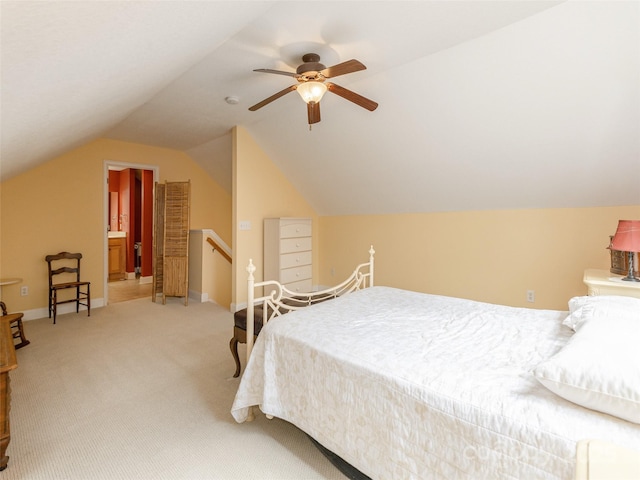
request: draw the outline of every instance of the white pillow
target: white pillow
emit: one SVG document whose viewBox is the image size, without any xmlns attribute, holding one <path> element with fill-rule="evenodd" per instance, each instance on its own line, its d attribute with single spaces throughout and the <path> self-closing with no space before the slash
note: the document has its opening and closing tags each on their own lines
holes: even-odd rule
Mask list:
<svg viewBox="0 0 640 480">
<path fill-rule="evenodd" d="M 577 332 L 583 323 L 596 316 L 601 317 L 633 316 L 640 322 L 640 298 L 604 295 L 602 296 L 587 296 L 573 297 L 569 302 L 569 314 L 562 323 Z"/>
<path fill-rule="evenodd" d="M 640 423 L 640 319 L 629 316 L 594 316 L 580 326 L 578 330 L 564 347 L 556 354 L 536 367 L 533 372 L 536 378 L 547 388 L 558 395 L 581 406 L 609 414 L 636 423 Z"/>
</svg>

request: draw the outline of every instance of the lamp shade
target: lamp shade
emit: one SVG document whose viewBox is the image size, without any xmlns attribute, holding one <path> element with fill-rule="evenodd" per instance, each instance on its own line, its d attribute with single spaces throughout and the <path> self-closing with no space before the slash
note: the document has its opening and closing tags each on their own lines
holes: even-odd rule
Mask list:
<svg viewBox="0 0 640 480">
<path fill-rule="evenodd" d="M 629 252 L 640 252 L 640 220 L 619 220 L 617 230 L 611 242 L 611 247 L 613 250 Z"/>
<path fill-rule="evenodd" d="M 320 101 L 327 89 L 326 85 L 324 83 L 315 81 L 307 81 L 297 86 L 297 91 L 305 102 L 308 103 L 313 102 L 317 103 Z"/>
</svg>

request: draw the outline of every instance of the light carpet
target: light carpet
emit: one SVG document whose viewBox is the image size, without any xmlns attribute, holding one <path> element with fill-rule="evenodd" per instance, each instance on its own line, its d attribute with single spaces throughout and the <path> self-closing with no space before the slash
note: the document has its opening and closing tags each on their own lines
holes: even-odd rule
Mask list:
<svg viewBox="0 0 640 480">
<path fill-rule="evenodd" d="M 306 435 L 291 424 L 278 419 L 268 420 L 260 413 L 252 423 L 237 424 L 229 413 L 239 381 L 232 377 L 235 367 L 228 345 L 233 329 L 233 314 L 212 303 L 191 303 L 186 308 L 180 298 L 168 298 L 166 306 L 146 298 L 115 304 L 93 310 L 89 318 L 85 312 L 59 315 L 55 326 L 48 318 L 25 322 L 26 335 L 32 344 L 17 351 L 18 368 L 11 373 L 12 401 L 8 468 L 0 474 L 1 480 L 30 479 L 339 479 L 345 478 L 313 445 Z"/>
</svg>

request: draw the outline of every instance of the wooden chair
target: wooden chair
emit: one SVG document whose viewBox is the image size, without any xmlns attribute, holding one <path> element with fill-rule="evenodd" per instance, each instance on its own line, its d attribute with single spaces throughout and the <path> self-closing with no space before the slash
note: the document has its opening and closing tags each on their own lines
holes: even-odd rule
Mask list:
<svg viewBox="0 0 640 480">
<path fill-rule="evenodd" d="M 88 316 L 90 316 L 90 282 L 86 281 L 81 281 L 80 270 L 80 261 L 82 257 L 81 253 L 61 252 L 55 255 L 47 255 L 45 258 L 48 264 L 49 288 L 49 318 L 53 315 L 53 323 L 56 324 L 57 304 L 76 302 L 76 312 L 79 313 L 79 305 L 87 306 Z M 62 299 L 57 298 L 59 290 L 67 290 L 76 294 L 71 298 L 66 297 Z M 64 279 L 64 281 L 55 282 L 54 279 L 57 275 L 61 275 L 58 279 Z"/>
<path fill-rule="evenodd" d="M 26 339 L 24 332 L 23 324 L 22 320 L 23 316 L 23 312 L 8 314 L 6 304 L 0 300 L 0 307 L 2 311 L 2 316 L 8 318 L 4 319 L 9 322 L 11 329 L 11 334 L 14 341 L 17 339 L 21 340 L 17 343 L 15 343 L 15 349 L 18 349 L 27 345 L 31 342 Z"/>
</svg>

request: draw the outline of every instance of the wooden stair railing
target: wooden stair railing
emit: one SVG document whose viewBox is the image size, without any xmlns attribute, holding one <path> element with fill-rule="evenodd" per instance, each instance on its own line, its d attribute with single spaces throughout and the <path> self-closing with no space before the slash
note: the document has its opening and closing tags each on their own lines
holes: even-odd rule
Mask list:
<svg viewBox="0 0 640 480">
<path fill-rule="evenodd" d="M 207 237 L 206 241 L 213 247 L 214 251 L 218 251 L 229 263 L 232 263 L 232 257 L 227 254 L 225 250 L 221 248 L 219 244 L 213 239 L 211 237 Z"/>
</svg>

